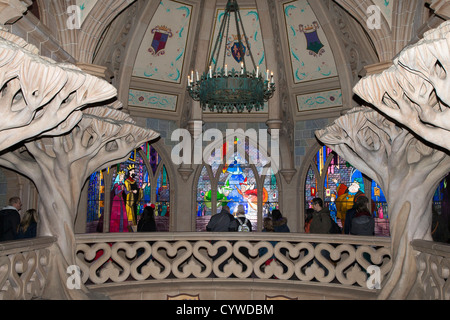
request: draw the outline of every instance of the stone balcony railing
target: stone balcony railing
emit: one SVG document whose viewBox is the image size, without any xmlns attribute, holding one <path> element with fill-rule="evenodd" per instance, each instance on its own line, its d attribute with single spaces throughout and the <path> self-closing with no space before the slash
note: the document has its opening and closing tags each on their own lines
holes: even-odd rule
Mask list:
<svg viewBox="0 0 450 320">
<path fill-rule="evenodd" d="M 373 270 L 368 268 L 375 265 L 379 272 L 380 284 L 391 269 L 392 263 L 390 255 L 390 238 L 341 235 L 327 235 L 268 233 L 136 233 L 134 234 L 93 234 L 77 235 L 77 265 L 81 268 L 82 280 L 89 289 L 102 289 L 103 293 L 109 289 L 126 290 L 127 286 L 177 283 L 178 287 L 184 283 L 220 281 L 224 283 L 263 283 L 267 286 L 281 284 L 313 284 L 327 289 L 336 288 L 376 294 L 380 286 L 369 287 L 368 279 Z M 266 262 L 273 257 L 272 264 Z"/>
<path fill-rule="evenodd" d="M 422 294 L 421 298 L 431 300 L 450 300 L 450 245 L 422 240 L 412 240 L 413 249 L 419 252 L 417 259 L 418 273 L 415 285 L 415 289 L 420 291 Z"/>
<path fill-rule="evenodd" d="M 306 285 L 309 298 L 313 288 L 321 288 L 327 292 L 335 289 L 336 297 L 352 297 L 344 292 L 353 292 L 354 297 L 377 298 L 377 287 L 370 288 L 370 266 L 379 267 L 381 288 L 385 277 L 391 271 L 390 238 L 338 235 L 285 234 L 263 233 L 141 233 L 136 234 L 91 234 L 77 235 L 77 263 L 81 270 L 82 280 L 89 289 L 106 293 L 115 292 L 115 297 L 122 297 L 127 288 L 150 286 L 150 291 L 163 291 L 174 283 L 180 288 L 184 283 L 190 285 L 197 283 L 200 288 L 212 284 L 215 289 L 218 283 L 234 285 L 233 295 L 237 294 L 236 285 L 243 287 L 256 284 L 263 284 L 265 292 L 270 293 L 271 288 L 292 286 L 296 288 Z M 55 237 L 42 237 L 34 239 L 0 243 L 0 300 L 13 299 L 39 299 L 47 283 L 47 272 L 50 265 L 50 250 L 55 241 Z M 417 253 L 418 276 L 413 289 L 423 293 L 420 298 L 450 300 L 450 245 L 415 239 L 411 244 Z M 271 263 L 265 264 L 272 257 L 276 259 Z M 247 249 L 247 254 L 240 253 L 242 249 Z"/>
<path fill-rule="evenodd" d="M 48 267 L 50 263 L 50 248 L 55 242 L 57 238 L 51 237 L 42 237 L 34 239 L 5 242 L 0 243 L 0 300 L 27 300 L 40 298 L 47 282 L 47 277 Z"/>
</svg>

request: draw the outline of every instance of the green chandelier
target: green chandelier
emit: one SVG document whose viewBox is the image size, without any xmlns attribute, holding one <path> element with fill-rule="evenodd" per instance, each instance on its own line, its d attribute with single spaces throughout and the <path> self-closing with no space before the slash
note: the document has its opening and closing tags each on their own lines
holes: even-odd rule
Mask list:
<svg viewBox="0 0 450 320">
<path fill-rule="evenodd" d="M 201 107 L 205 112 L 207 106 L 211 112 L 217 111 L 222 114 L 225 109 L 228 113 L 236 112 L 241 113 L 246 109 L 249 113 L 253 110 L 258 111 L 264 107 L 264 103 L 268 101 L 273 95 L 275 90 L 275 86 L 273 76 L 273 71 L 269 76 L 269 69 L 264 76 L 255 64 L 243 25 L 238 5 L 236 0 L 228 0 L 219 30 L 218 36 L 214 45 L 209 63 L 209 69 L 200 75 L 196 71 L 196 78 L 194 81 L 194 70 L 188 78 L 188 83 L 187 90 L 192 99 L 200 102 Z M 224 38 L 229 40 L 229 29 L 232 15 L 234 18 L 237 34 L 236 38 L 237 42 L 233 43 L 234 59 L 239 62 L 241 66 L 240 70 L 233 69 L 229 72 L 225 60 L 227 49 L 225 45 L 222 68 L 218 70 L 217 65 Z M 249 72 L 245 59 L 246 51 L 251 59 L 253 70 Z M 245 48 L 242 36 L 243 35 L 247 45 Z"/>
</svg>

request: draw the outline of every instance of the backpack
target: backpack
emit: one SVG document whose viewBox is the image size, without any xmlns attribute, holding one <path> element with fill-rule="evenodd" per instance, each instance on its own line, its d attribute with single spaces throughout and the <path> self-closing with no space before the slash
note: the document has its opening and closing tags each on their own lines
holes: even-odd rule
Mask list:
<svg viewBox="0 0 450 320">
<path fill-rule="evenodd" d="M 239 224 L 238 228 L 238 232 L 250 232 L 249 226 L 247 224 L 248 220 L 246 217 L 244 222 L 240 221 L 242 220 L 238 218 L 237 221 L 238 219 Z"/>
<path fill-rule="evenodd" d="M 356 235 L 365 235 L 372 236 L 374 232 L 374 221 L 373 217 L 365 215 L 360 215 L 362 216 L 354 217 L 351 221 L 351 226 L 350 233 Z"/>
</svg>

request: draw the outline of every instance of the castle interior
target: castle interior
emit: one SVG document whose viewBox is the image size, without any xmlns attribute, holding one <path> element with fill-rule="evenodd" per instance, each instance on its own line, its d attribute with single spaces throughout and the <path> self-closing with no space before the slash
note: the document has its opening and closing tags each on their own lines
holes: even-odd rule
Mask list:
<svg viewBox="0 0 450 320">
<path fill-rule="evenodd" d="M 0 242 L 0 299 L 218 300 L 415 299 L 450 300 L 450 100 L 449 91 L 450 0 L 238 0 L 0 0 L 0 70 L 2 119 L 0 123 L 0 207 L 6 207 L 13 196 L 22 199 L 21 219 L 30 208 L 38 212 L 36 237 Z M 361 195 L 367 198 L 374 231 L 362 235 L 349 230 L 349 213 Z M 251 232 L 208 231 L 210 220 L 228 207 L 232 219 L 242 215 L 250 222 Z M 320 198 L 339 229 L 337 233 L 310 230 L 316 198 Z M 147 211 L 154 222 L 152 229 L 143 228 Z M 290 232 L 276 232 L 281 223 L 287 225 Z M 273 210 L 280 210 L 282 218 L 274 221 Z M 274 232 L 265 224 L 271 220 Z"/>
</svg>

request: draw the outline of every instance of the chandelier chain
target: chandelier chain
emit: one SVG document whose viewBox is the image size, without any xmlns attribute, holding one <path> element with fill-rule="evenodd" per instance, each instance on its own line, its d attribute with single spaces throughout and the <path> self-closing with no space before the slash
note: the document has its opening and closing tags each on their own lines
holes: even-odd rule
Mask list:
<svg viewBox="0 0 450 320">
<path fill-rule="evenodd" d="M 211 113 L 215 111 L 221 113 L 225 110 L 229 113 L 237 112 L 241 113 L 246 109 L 249 113 L 253 110 L 258 111 L 264 108 L 264 104 L 273 96 L 275 89 L 275 85 L 273 77 L 273 71 L 270 75 L 268 69 L 264 80 L 263 71 L 260 71 L 254 60 L 249 41 L 247 37 L 237 2 L 236 0 L 229 0 L 227 4 L 211 54 L 209 66 L 209 71 L 204 72 L 201 76 L 196 71 L 196 79 L 194 79 L 194 71 L 191 71 L 191 75 L 188 79 L 187 91 L 192 99 L 199 102 L 204 112 L 208 106 Z M 233 67 L 229 73 L 227 66 L 227 50 L 231 50 L 228 55 L 241 65 L 240 72 Z M 237 35 L 230 36 L 231 13 L 234 13 Z M 222 68 L 218 67 L 220 63 L 219 59 L 224 35 L 225 35 L 225 42 L 223 55 Z M 245 58 L 246 55 L 250 57 L 254 70 L 252 71 L 248 70 Z M 238 42 L 232 43 L 233 39 Z"/>
</svg>

